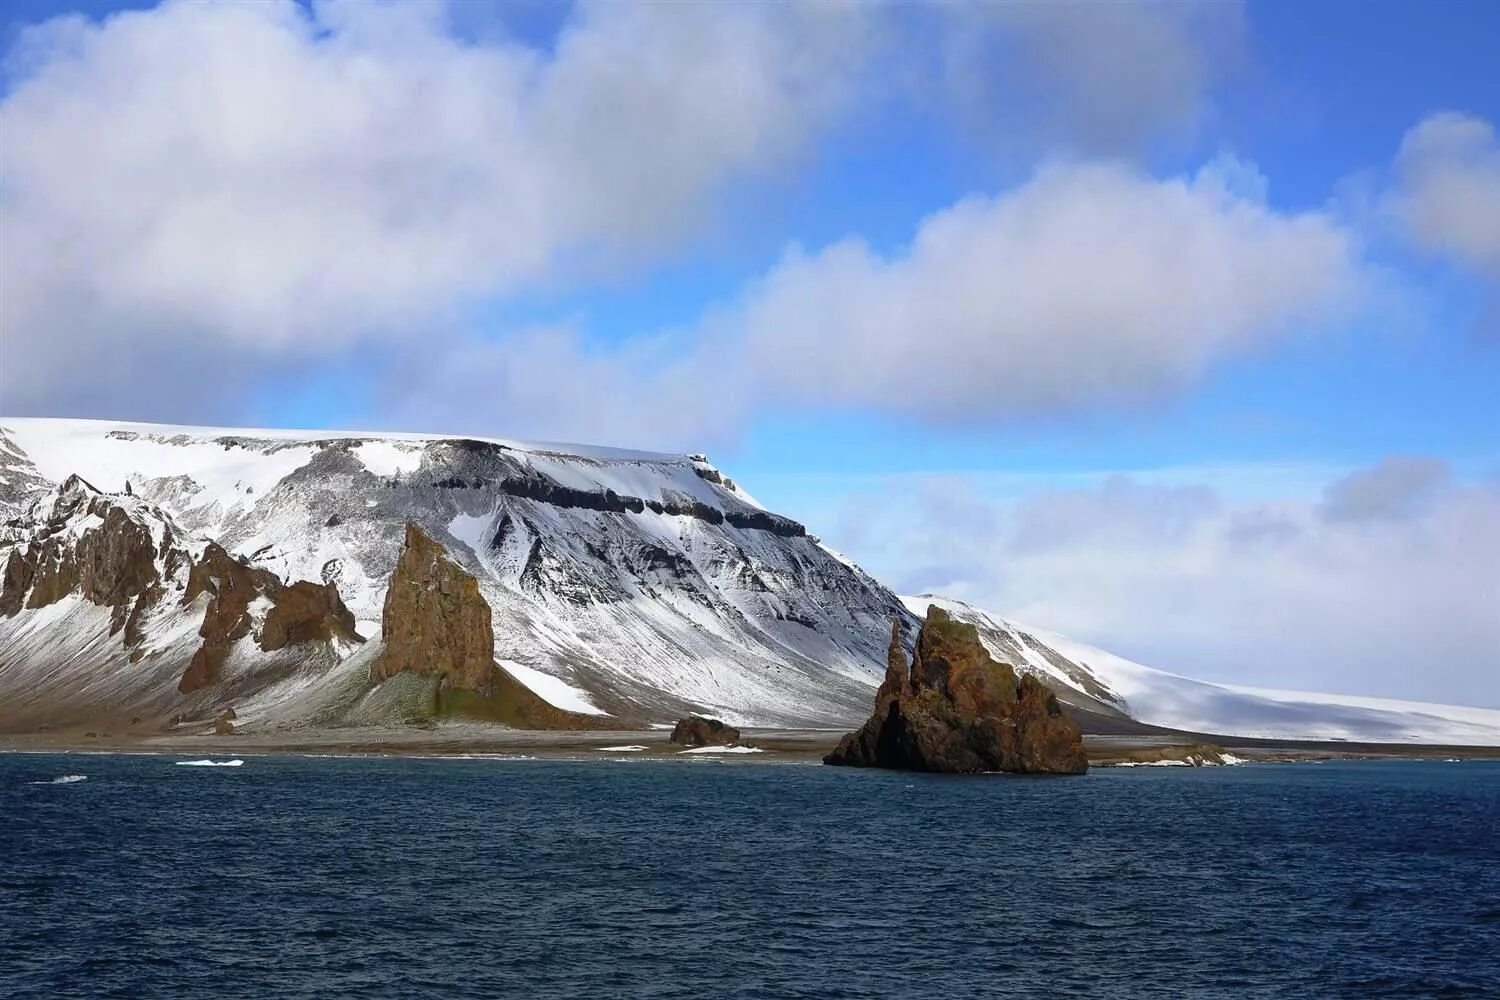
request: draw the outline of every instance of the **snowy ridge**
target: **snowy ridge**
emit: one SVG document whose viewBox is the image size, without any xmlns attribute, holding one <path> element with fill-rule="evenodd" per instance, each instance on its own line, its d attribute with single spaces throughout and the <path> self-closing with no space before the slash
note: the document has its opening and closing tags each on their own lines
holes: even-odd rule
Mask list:
<svg viewBox="0 0 1500 1000">
<path fill-rule="evenodd" d="M 944 608 L 956 617 L 975 623 L 985 644 L 997 658 L 1043 674 L 1081 694 L 1105 692 L 1097 697 L 1138 721 L 1166 728 L 1251 738 L 1500 745 L 1500 710 L 1356 696 L 1289 691 L 1203 682 L 1147 667 L 1103 650 L 1045 631 L 1011 622 L 960 601 L 926 595 L 902 598 L 912 612 L 924 615 L 929 604 Z M 1031 652 L 1022 663 L 1014 656 L 1017 642 Z"/>
</svg>

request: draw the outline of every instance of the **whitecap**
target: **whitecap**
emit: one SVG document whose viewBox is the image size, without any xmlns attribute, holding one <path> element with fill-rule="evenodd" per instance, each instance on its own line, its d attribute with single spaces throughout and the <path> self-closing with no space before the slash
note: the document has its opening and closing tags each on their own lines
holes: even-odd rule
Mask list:
<svg viewBox="0 0 1500 1000">
<path fill-rule="evenodd" d="M 72 774 L 57 777 L 48 781 L 38 781 L 28 782 L 32 785 L 46 785 L 71 784 L 81 782 L 87 779 L 87 775 Z"/>
</svg>

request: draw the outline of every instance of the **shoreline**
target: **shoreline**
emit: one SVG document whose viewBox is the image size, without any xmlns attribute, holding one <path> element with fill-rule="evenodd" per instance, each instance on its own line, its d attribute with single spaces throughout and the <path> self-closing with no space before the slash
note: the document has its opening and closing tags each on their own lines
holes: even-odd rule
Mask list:
<svg viewBox="0 0 1500 1000">
<path fill-rule="evenodd" d="M 488 758 L 686 760 L 732 760 L 744 762 L 819 763 L 843 735 L 843 730 L 745 729 L 743 742 L 760 752 L 691 751 L 669 742 L 669 730 L 534 731 L 501 729 L 485 725 L 458 723 L 426 730 L 407 727 L 193 734 L 165 733 L 142 734 L 22 733 L 0 734 L 0 752 L 50 754 L 106 754 L 252 756 L 277 754 L 336 757 Z M 1500 746 L 1469 746 L 1438 744 L 1402 744 L 1246 739 L 1229 737 L 1154 735 L 1084 735 L 1091 767 L 1150 764 L 1159 757 L 1208 745 L 1248 762 L 1403 759 L 1424 760 L 1500 760 Z"/>
</svg>

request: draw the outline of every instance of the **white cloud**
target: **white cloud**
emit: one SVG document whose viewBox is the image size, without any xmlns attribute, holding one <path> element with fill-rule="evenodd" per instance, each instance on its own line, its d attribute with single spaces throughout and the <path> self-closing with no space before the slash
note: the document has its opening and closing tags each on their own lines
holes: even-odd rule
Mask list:
<svg viewBox="0 0 1500 1000">
<path fill-rule="evenodd" d="M 713 448 L 734 437 L 748 414 L 782 405 L 810 409 L 859 406 L 933 422 L 974 424 L 1142 405 L 1188 388 L 1218 363 L 1271 343 L 1297 327 L 1340 314 L 1358 300 L 1362 282 L 1354 239 L 1328 215 L 1277 213 L 1264 202 L 1264 179 L 1244 162 L 1220 159 L 1190 177 L 1154 180 L 1118 164 L 1054 166 L 1009 193 L 965 200 L 922 221 L 910 246 L 885 256 L 852 237 L 810 254 L 794 247 L 736 301 L 708 310 L 691 330 L 614 345 L 589 344 L 569 328 L 542 328 L 494 343 L 454 339 L 401 369 L 402 397 L 394 399 L 383 421 L 401 426 L 495 426 L 511 434 L 610 441 L 659 448 Z"/>
<path fill-rule="evenodd" d="M 506 39 L 474 44 L 449 33 L 441 5 L 326 2 L 310 8 L 286 1 L 249 4 L 170 3 L 97 22 L 71 17 L 31 30 L 14 59 L 14 84 L 0 106 L 0 219 L 7 251 L 0 257 L 0 341 L 6 354 L 0 393 L 8 409 L 97 405 L 102 398 L 137 407 L 143 385 L 116 376 L 145 373 L 152 389 L 173 390 L 173 373 L 222 380 L 267 358 L 308 357 L 384 333 L 413 341 L 455 321 L 468 303 L 545 283 L 570 270 L 648 257 L 699 223 L 726 182 L 786 165 L 845 100 L 862 63 L 863 20 L 844 8 L 818 4 L 667 5 L 585 4 L 576 9 L 549 52 Z"/>
<path fill-rule="evenodd" d="M 1015 501 L 991 501 L 978 519 L 963 516 L 951 503 L 932 515 L 922 493 L 905 480 L 893 483 L 890 493 L 859 503 L 862 538 L 850 546 L 834 531 L 829 539 L 878 573 L 889 565 L 891 582 L 911 592 L 945 592 L 1030 624 L 1072 635 L 1154 666 L 1195 677 L 1272 687 L 1384 695 L 1500 707 L 1500 483 L 1457 481 L 1442 462 L 1412 457 L 1392 459 L 1329 481 L 1321 495 L 1262 502 L 1237 501 L 1205 486 L 1165 484 L 1118 476 L 1089 487 L 1034 491 Z"/>
<path fill-rule="evenodd" d="M 1396 183 L 1388 202 L 1420 246 L 1429 251 L 1451 256 L 1463 265 L 1491 279 L 1500 280 L 1500 143 L 1489 120 L 1450 111 L 1429 116 L 1405 133 L 1396 160 Z"/>
<path fill-rule="evenodd" d="M 1261 177 L 1240 161 L 1220 159 L 1190 177 L 1155 180 L 1116 164 L 1059 165 L 1044 169 L 1026 184 L 998 196 L 969 198 L 924 220 L 909 247 L 884 255 L 854 237 L 811 254 L 795 249 L 751 292 L 743 309 L 747 348 L 765 392 L 803 403 L 868 405 L 940 420 L 967 421 L 1142 403 L 1185 388 L 1217 362 L 1264 345 L 1302 324 L 1316 324 L 1354 303 L 1359 283 L 1356 240 L 1327 214 L 1283 214 L 1265 204 Z"/>
</svg>

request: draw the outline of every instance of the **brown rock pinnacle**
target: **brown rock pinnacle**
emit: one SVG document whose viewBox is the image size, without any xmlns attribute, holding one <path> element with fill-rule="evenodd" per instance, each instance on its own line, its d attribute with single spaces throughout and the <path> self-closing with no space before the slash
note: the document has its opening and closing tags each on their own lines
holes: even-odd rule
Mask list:
<svg viewBox="0 0 1500 1000">
<path fill-rule="evenodd" d="M 405 670 L 441 675 L 444 688 L 457 688 L 490 695 L 495 680 L 493 634 L 490 607 L 479 592 L 477 580 L 448 557 L 445 548 L 413 524 L 407 523 L 405 542 L 387 591 L 382 616 L 384 650 L 371 667 L 371 681 L 381 682 Z"/>
<path fill-rule="evenodd" d="M 860 730 L 847 735 L 824 763 L 910 770 L 970 773 L 991 771 L 1079 774 L 1088 770 L 1079 727 L 1064 715 L 1054 695 L 1030 674 L 1017 678 L 1011 666 L 993 661 L 973 625 L 956 621 L 934 605 L 919 635 L 915 657 L 908 671 L 898 622 L 893 627 L 886 678 L 877 692 L 875 712 Z"/>
</svg>

